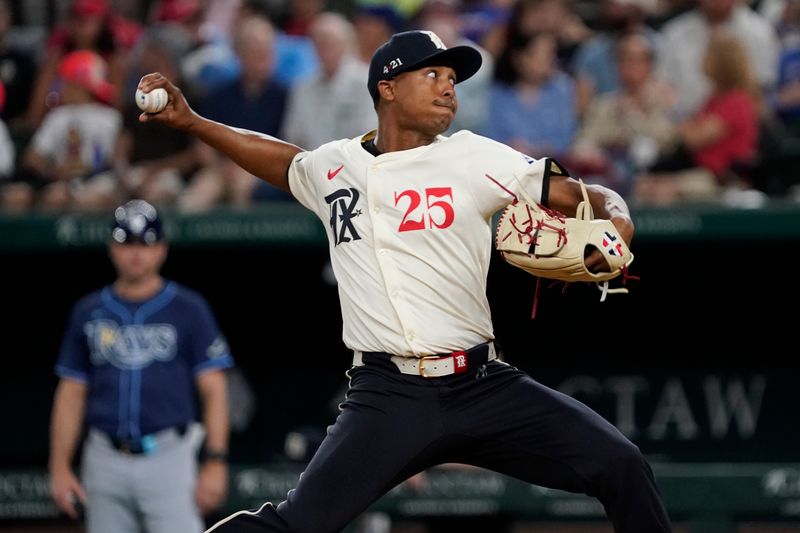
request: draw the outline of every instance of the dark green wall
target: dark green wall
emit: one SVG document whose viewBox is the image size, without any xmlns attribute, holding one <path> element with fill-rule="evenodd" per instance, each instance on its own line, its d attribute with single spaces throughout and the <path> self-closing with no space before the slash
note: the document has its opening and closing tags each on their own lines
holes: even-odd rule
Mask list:
<svg viewBox="0 0 800 533">
<path fill-rule="evenodd" d="M 795 408 L 800 402 L 796 381 L 798 319 L 794 311 L 800 292 L 794 278 L 797 241 L 787 239 L 767 242 L 729 240 L 635 243 L 632 273 L 641 277 L 629 295 L 613 295 L 600 304 L 598 291 L 590 285 L 572 285 L 564 292 L 543 282 L 535 321 L 529 318 L 536 279 L 493 258 L 489 287 L 497 334 L 509 361 L 548 385 L 567 388 L 613 421 L 626 420 L 643 450 L 653 455 L 684 460 L 797 460 L 800 440 Z M 328 252 L 322 247 L 174 247 L 164 270 L 165 275 L 203 293 L 210 302 L 237 358 L 257 397 L 257 409 L 249 429 L 233 436 L 233 456 L 249 463 L 278 457 L 286 430 L 305 425 L 325 426 L 334 416 L 329 404 L 344 386 L 349 354 L 342 344 L 337 290 L 322 279 Z M 0 265 L 5 319 L 2 355 L 4 365 L 0 386 L 0 466 L 38 466 L 46 463 L 48 417 L 56 380 L 52 370 L 69 307 L 81 295 L 110 281 L 113 273 L 103 250 L 89 247 L 78 250 L 4 253 Z M 748 429 L 748 412 L 757 418 Z M 625 386 L 635 388 L 627 397 Z"/>
</svg>

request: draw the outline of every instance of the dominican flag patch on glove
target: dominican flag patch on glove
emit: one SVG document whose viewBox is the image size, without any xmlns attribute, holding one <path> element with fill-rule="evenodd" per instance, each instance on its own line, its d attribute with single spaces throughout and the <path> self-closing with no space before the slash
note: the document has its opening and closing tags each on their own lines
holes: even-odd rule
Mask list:
<svg viewBox="0 0 800 533">
<path fill-rule="evenodd" d="M 604 233 L 605 236 L 602 241 L 602 244 L 608 253 L 613 256 L 623 256 L 622 244 L 617 237 L 606 231 Z"/>
</svg>

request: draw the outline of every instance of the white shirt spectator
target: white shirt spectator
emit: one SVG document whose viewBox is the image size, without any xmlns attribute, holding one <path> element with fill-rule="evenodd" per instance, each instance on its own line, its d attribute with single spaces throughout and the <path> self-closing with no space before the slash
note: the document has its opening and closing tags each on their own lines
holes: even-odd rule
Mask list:
<svg viewBox="0 0 800 533">
<path fill-rule="evenodd" d="M 97 103 L 88 103 L 58 106 L 49 112 L 31 140 L 32 149 L 56 163 L 64 163 L 70 155 L 71 144 L 70 132 L 78 133 L 81 159 L 88 169 L 102 170 L 108 164 L 122 121 L 121 112 L 111 107 Z"/>
<path fill-rule="evenodd" d="M 693 9 L 676 18 L 663 26 L 664 46 L 660 49 L 658 70 L 659 76 L 670 83 L 677 90 L 676 118 L 683 118 L 695 111 L 708 95 L 710 88 L 707 80 L 702 71 L 702 59 L 707 45 L 710 28 L 705 17 L 699 9 Z M 745 5 L 740 5 L 735 7 L 724 28 L 736 35 L 742 40 L 751 58 L 756 71 L 756 76 L 763 87 L 769 87 L 776 82 L 779 47 L 779 41 L 774 29 L 766 19 Z"/>
<path fill-rule="evenodd" d="M 346 57 L 339 68 L 331 79 L 325 79 L 321 72 L 308 81 L 297 83 L 290 91 L 286 114 L 284 118 L 282 138 L 305 149 L 312 150 L 333 139 L 348 138 L 364 133 L 376 127 L 377 119 L 372 100 L 367 88 L 367 66 L 354 57 Z"/>
<path fill-rule="evenodd" d="M 0 179 L 7 178 L 13 173 L 15 163 L 16 149 L 7 127 L 4 121 L 0 120 Z"/>
</svg>

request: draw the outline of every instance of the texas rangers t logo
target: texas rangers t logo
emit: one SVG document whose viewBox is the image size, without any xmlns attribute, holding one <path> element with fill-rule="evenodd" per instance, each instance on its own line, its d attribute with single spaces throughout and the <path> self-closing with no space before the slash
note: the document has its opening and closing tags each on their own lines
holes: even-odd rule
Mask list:
<svg viewBox="0 0 800 533">
<path fill-rule="evenodd" d="M 434 32 L 430 31 L 421 31 L 421 33 L 426 34 L 437 48 L 442 50 L 446 49 L 446 47 L 441 39 Z"/>
<path fill-rule="evenodd" d="M 453 360 L 454 364 L 454 373 L 458 374 L 468 371 L 468 366 L 466 352 L 464 351 L 457 351 L 452 353 Z"/>
<path fill-rule="evenodd" d="M 353 217 L 361 215 L 361 210 L 355 208 L 360 196 L 358 191 L 352 187 L 347 189 L 340 189 L 325 197 L 326 202 L 330 205 L 330 224 L 334 239 L 334 245 L 353 240 L 359 240 L 360 236 L 352 222 Z"/>
</svg>

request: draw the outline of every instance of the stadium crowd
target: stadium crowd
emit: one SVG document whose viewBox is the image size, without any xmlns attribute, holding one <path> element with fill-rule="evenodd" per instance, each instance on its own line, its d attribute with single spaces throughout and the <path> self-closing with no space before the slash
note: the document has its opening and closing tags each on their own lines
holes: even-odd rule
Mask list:
<svg viewBox="0 0 800 533">
<path fill-rule="evenodd" d="M 137 81 L 147 72 L 160 71 L 180 86 L 195 109 L 214 120 L 280 137 L 310 150 L 332 139 L 358 136 L 377 125 L 366 83 L 367 65 L 375 49 L 393 33 L 409 29 L 433 30 L 447 46 L 471 41 L 485 56 L 480 73 L 458 86 L 459 112 L 451 130 L 469 129 L 510 145 L 533 157 L 554 156 L 585 181 L 603 183 L 622 193 L 632 205 L 703 201 L 741 202 L 800 197 L 800 181 L 793 170 L 800 167 L 800 0 L 328 0 L 0 0 L 0 211 L 108 209 L 132 197 L 165 207 L 193 213 L 224 205 L 243 207 L 267 201 L 292 201 L 291 197 L 254 178 L 218 153 L 183 133 L 155 124 L 140 124 L 133 96 Z"/>
</svg>

